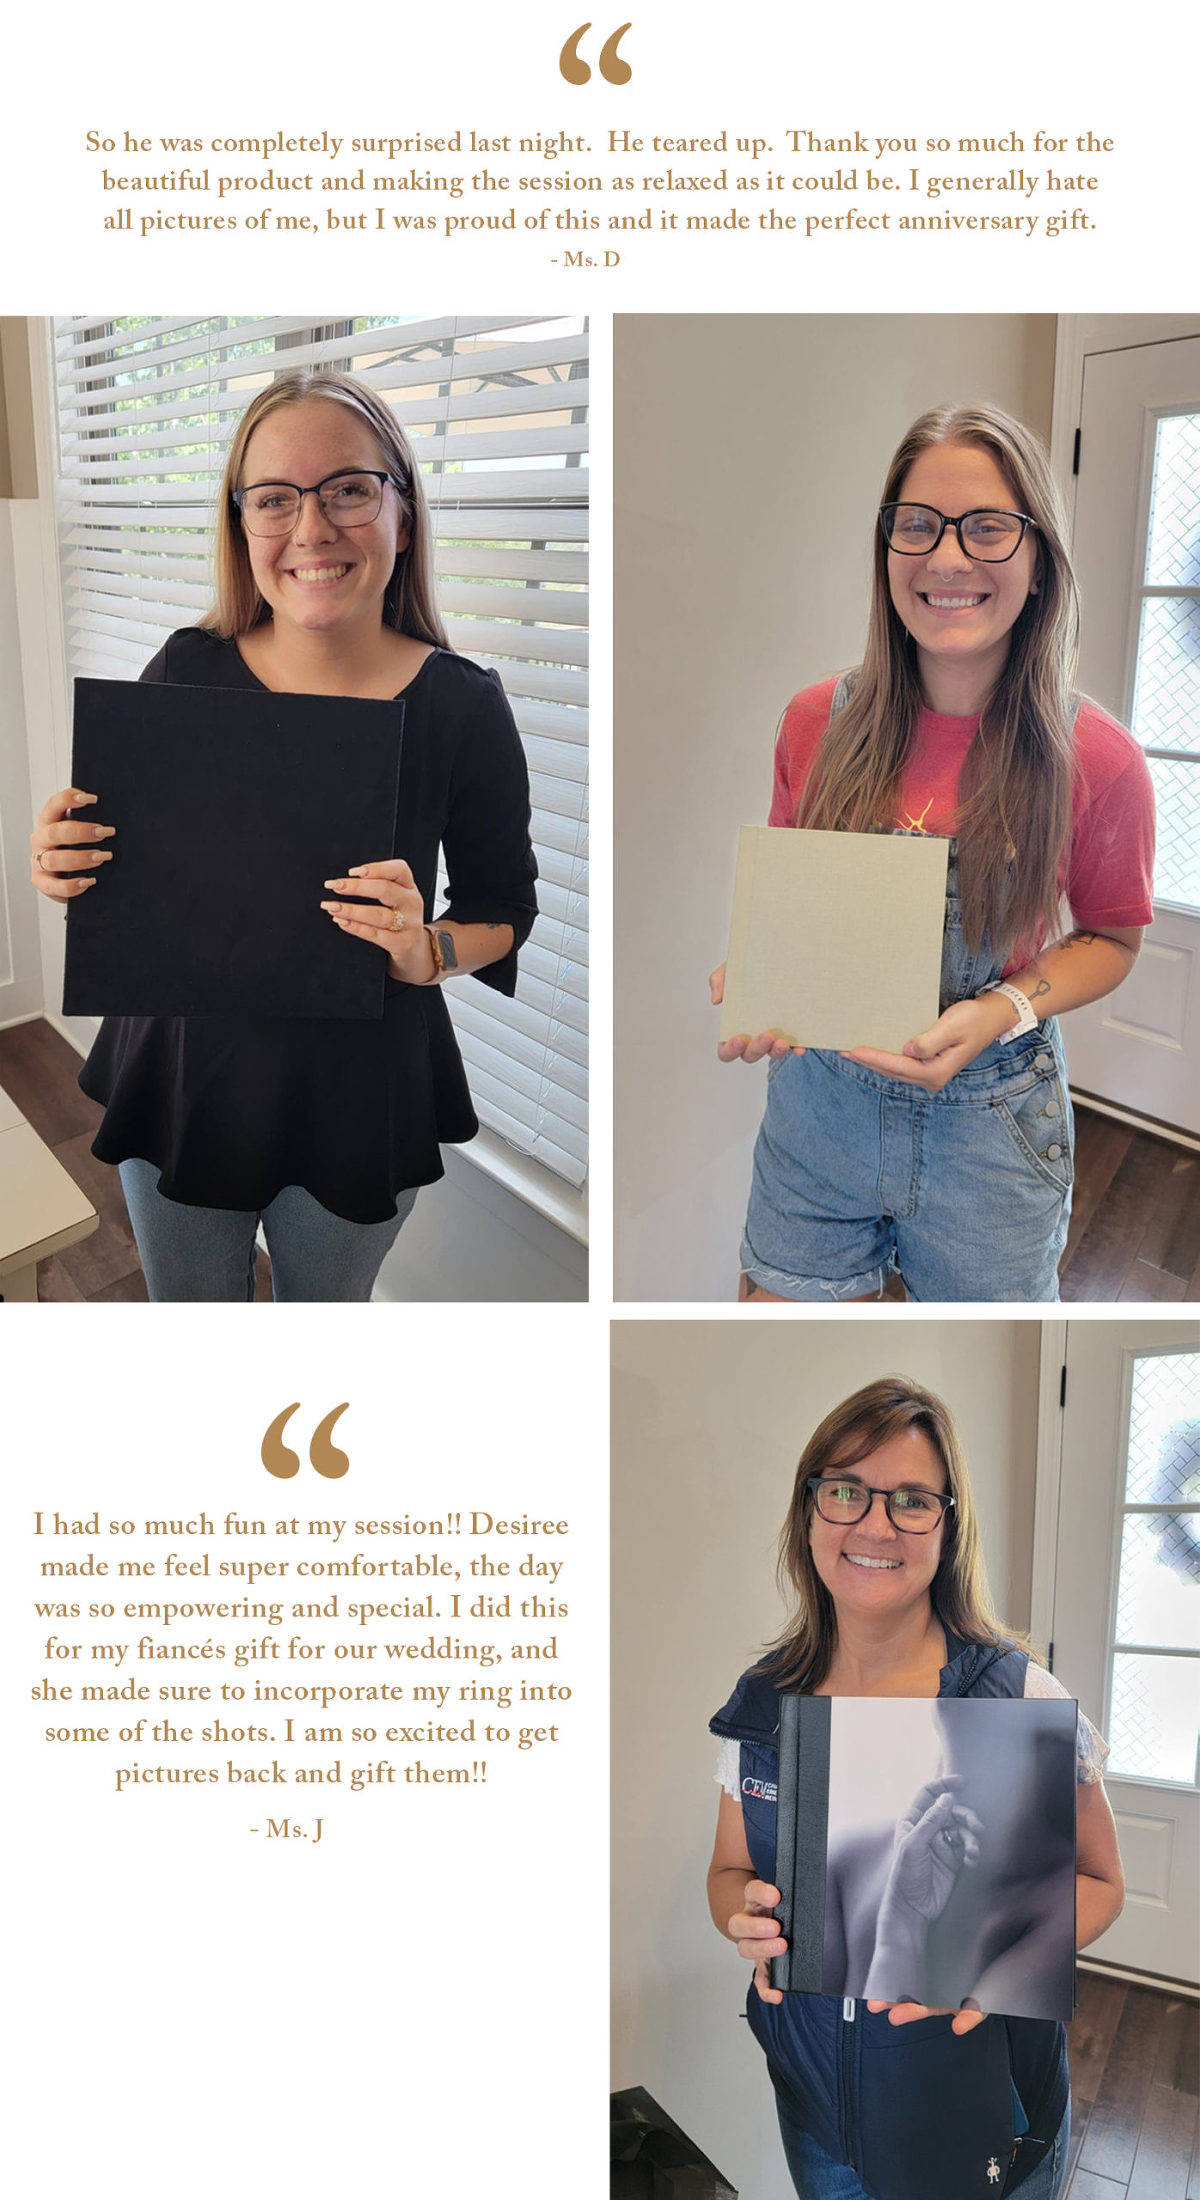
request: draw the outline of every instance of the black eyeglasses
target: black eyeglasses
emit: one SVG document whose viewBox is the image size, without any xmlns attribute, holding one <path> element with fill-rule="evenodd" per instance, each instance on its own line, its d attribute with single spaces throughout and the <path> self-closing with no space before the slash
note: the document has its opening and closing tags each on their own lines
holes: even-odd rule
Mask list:
<svg viewBox="0 0 1200 2200">
<path fill-rule="evenodd" d="M 879 520 L 889 548 L 904 556 L 928 556 L 937 548 L 948 526 L 954 529 L 963 554 L 974 561 L 1005 562 L 1016 553 L 1028 529 L 1037 525 L 1028 515 L 1000 510 L 976 509 L 954 518 L 922 504 L 893 503 L 882 506 Z"/>
<path fill-rule="evenodd" d="M 807 1487 L 813 1493 L 817 1511 L 822 1519 L 833 1525 L 850 1525 L 864 1518 L 869 1511 L 875 1494 L 883 1496 L 888 1517 L 894 1527 L 902 1532 L 922 1534 L 932 1532 L 955 1502 L 953 1495 L 937 1493 L 920 1486 L 902 1486 L 889 1490 L 871 1488 L 852 1475 L 836 1475 L 827 1477 L 815 1476 L 807 1478 Z"/>
<path fill-rule="evenodd" d="M 280 481 L 264 481 L 231 492 L 247 531 L 260 536 L 288 535 L 297 524 L 305 495 L 315 494 L 324 516 L 341 530 L 368 525 L 380 514 L 384 485 L 390 480 L 399 491 L 404 485 L 388 471 L 356 470 L 336 472 L 307 487 Z"/>
</svg>

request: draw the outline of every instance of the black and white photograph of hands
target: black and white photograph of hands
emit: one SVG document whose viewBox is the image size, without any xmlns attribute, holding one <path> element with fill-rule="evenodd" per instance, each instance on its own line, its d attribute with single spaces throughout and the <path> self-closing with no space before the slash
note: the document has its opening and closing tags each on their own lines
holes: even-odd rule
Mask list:
<svg viewBox="0 0 1200 2200">
<path fill-rule="evenodd" d="M 831 1721 L 823 1991 L 866 2000 L 1069 2019 L 1073 2007 L 1075 1864 L 1075 1705 L 1069 1701 L 863 1699 L 835 1701 Z"/>
</svg>

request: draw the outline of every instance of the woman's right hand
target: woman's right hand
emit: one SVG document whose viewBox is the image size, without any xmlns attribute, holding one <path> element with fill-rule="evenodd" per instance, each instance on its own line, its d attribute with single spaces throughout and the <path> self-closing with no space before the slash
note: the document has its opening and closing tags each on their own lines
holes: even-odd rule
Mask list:
<svg viewBox="0 0 1200 2200">
<path fill-rule="evenodd" d="M 770 1964 L 772 1959 L 785 1953 L 787 1944 L 780 1934 L 778 1921 L 772 1914 L 781 1901 L 780 1890 L 752 1878 L 745 1886 L 742 1909 L 729 1918 L 727 1929 L 730 1938 L 736 1942 L 739 1954 L 755 1964 L 754 1983 L 760 1999 L 768 2003 L 781 2003 L 783 1993 L 770 1985 Z"/>
<path fill-rule="evenodd" d="M 111 861 L 111 850 L 97 848 L 95 842 L 113 837 L 115 827 L 67 818 L 67 811 L 94 803 L 97 796 L 70 787 L 51 796 L 40 813 L 31 836 L 31 880 L 39 892 L 60 902 L 76 897 L 97 883 L 97 876 L 61 876 L 82 870 L 83 866 L 96 867 Z"/>
<path fill-rule="evenodd" d="M 719 1042 L 717 1050 L 719 1060 L 728 1062 L 740 1059 L 748 1063 L 755 1063 L 767 1056 L 773 1059 L 782 1059 L 790 1053 L 803 1054 L 804 1048 L 790 1046 L 769 1031 L 753 1038 L 745 1034 L 738 1034 L 728 1041 Z M 723 963 L 709 977 L 711 1005 L 719 1006 L 723 1000 L 725 967 Z"/>
</svg>

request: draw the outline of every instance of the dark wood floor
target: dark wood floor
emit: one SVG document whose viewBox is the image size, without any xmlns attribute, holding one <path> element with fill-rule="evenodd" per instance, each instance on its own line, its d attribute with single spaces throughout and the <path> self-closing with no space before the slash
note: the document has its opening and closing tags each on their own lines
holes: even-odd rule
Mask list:
<svg viewBox="0 0 1200 2200">
<path fill-rule="evenodd" d="M 1079 2008 L 1068 2035 L 1072 2085 L 1072 2141 L 1064 2200 L 1200 2200 L 1200 2142 L 1197 2119 L 1200 2010 L 1193 2000 L 1080 1971 Z"/>
<path fill-rule="evenodd" d="M 146 1301 L 147 1293 L 116 1169 L 94 1159 L 89 1149 L 104 1111 L 78 1089 L 79 1055 L 50 1025 L 41 1020 L 0 1030 L 0 1085 L 91 1201 L 100 1217 L 100 1226 L 88 1239 L 38 1264 L 38 1298 L 48 1302 L 95 1302 Z M 256 1272 L 256 1300 L 272 1299 L 269 1264 L 260 1248 Z"/>
<path fill-rule="evenodd" d="M 1180 1301 L 1200 1297 L 1200 1155 L 1077 1106 L 1076 1180 L 1070 1231 L 1060 1271 L 1060 1293 L 1065 1301 Z"/>
</svg>

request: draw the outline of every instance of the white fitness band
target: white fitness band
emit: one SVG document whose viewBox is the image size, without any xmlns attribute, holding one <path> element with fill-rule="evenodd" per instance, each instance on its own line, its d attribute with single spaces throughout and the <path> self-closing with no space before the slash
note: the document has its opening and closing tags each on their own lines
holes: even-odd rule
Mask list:
<svg viewBox="0 0 1200 2200">
<path fill-rule="evenodd" d="M 1015 986 L 1005 981 L 983 989 L 975 998 L 982 998 L 991 993 L 999 993 L 1006 997 L 1017 1011 L 1018 1021 L 1012 1028 L 1000 1034 L 998 1043 L 1007 1044 L 1036 1027 L 1039 1020 L 1030 1000 Z"/>
</svg>

